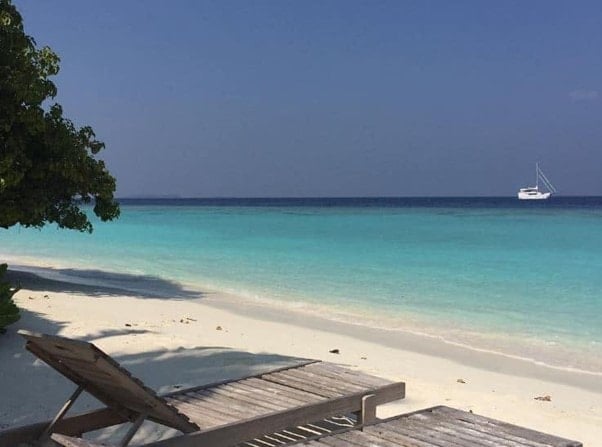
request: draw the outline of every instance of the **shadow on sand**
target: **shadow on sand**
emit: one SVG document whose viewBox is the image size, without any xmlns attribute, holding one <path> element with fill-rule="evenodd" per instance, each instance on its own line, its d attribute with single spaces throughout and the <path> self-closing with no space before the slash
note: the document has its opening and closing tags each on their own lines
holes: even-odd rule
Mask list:
<svg viewBox="0 0 602 447">
<path fill-rule="evenodd" d="M 0 429 L 18 426 L 51 419 L 75 388 L 74 384 L 24 349 L 25 341 L 16 333 L 20 329 L 56 335 L 60 335 L 67 323 L 48 320 L 38 313 L 23 310 L 21 320 L 9 327 L 7 333 L 0 337 L 0 422 Z M 254 354 L 222 347 L 200 347 L 170 350 L 156 349 L 138 353 L 106 352 L 134 375 L 160 394 L 181 389 L 227 379 L 235 379 L 298 363 L 304 359 L 262 353 Z M 137 336 L 151 331 L 124 328 L 123 330 L 113 330 L 89 333 L 79 338 L 91 342 L 112 337 L 122 338 L 125 345 Z M 176 431 L 146 421 L 134 440 L 134 446 L 139 442 L 149 442 L 174 435 Z M 125 424 L 91 434 L 91 439 L 111 443 L 123 436 L 129 426 Z M 71 414 L 96 408 L 103 405 L 88 395 L 83 395 L 71 410 Z"/>
<path fill-rule="evenodd" d="M 116 273 L 99 270 L 41 267 L 35 267 L 12 265 L 6 275 L 8 281 L 19 284 L 25 288 L 36 291 L 46 291 L 97 296 L 124 295 L 139 297 L 165 298 L 176 299 L 189 299 L 202 298 L 206 293 L 185 288 L 179 283 L 153 276 Z"/>
</svg>

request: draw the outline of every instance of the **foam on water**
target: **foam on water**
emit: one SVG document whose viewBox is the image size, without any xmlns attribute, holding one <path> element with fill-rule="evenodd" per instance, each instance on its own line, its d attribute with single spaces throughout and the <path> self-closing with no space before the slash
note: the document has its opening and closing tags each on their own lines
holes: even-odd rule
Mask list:
<svg viewBox="0 0 602 447">
<path fill-rule="evenodd" d="M 75 268 L 71 275 L 93 279 L 98 277 L 98 270 L 160 277 L 227 292 L 261 302 L 277 303 L 369 325 L 426 333 L 452 342 L 493 350 L 563 367 L 602 372 L 602 203 L 596 199 L 557 199 L 547 204 L 526 205 L 497 199 L 468 199 L 408 200 L 379 199 L 350 202 L 332 201 L 188 201 L 125 202 L 120 220 L 111 224 L 96 223 L 93 236 L 48 228 L 41 231 L 18 228 L 0 232 L 0 257 L 30 257 L 42 262 Z"/>
</svg>

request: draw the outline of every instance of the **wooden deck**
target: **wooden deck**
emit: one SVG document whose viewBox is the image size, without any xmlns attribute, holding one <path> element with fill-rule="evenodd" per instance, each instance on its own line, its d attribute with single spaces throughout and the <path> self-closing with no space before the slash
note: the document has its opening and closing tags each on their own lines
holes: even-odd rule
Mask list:
<svg viewBox="0 0 602 447">
<path fill-rule="evenodd" d="M 357 447 L 361 446 L 378 447 L 583 447 L 580 442 L 569 440 L 444 406 L 440 406 L 395 417 L 365 427 L 361 430 L 348 428 L 331 433 L 311 436 L 297 430 L 276 433 L 266 437 L 261 437 L 249 442 L 246 442 L 237 447 L 280 447 L 284 446 L 307 447 Z M 295 441 L 285 441 L 295 437 Z"/>
<path fill-rule="evenodd" d="M 403 397 L 402 387 L 387 380 L 348 370 L 331 364 L 319 362 L 273 372 L 250 378 L 220 384 L 201 387 L 164 397 L 168 404 L 174 407 L 204 430 L 247 419 L 339 398 L 359 394 L 374 394 L 382 398 L 383 402 Z"/>
</svg>

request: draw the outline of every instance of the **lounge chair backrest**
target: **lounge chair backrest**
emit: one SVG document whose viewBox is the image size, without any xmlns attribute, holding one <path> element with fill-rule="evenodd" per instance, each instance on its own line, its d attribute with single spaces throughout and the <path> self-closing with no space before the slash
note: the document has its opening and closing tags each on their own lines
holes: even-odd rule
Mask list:
<svg viewBox="0 0 602 447">
<path fill-rule="evenodd" d="M 185 433 L 196 431 L 200 428 L 178 411 L 132 375 L 109 356 L 93 344 L 87 342 L 69 339 L 63 337 L 32 333 L 27 331 L 18 331 L 27 341 L 26 348 L 49 365 L 119 414 L 133 421 L 141 415 L 145 415 L 148 419 L 177 429 Z"/>
</svg>

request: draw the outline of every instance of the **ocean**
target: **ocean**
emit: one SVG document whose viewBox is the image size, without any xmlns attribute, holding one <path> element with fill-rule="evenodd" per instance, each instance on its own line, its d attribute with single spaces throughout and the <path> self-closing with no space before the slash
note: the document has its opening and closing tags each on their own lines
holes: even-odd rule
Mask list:
<svg viewBox="0 0 602 447">
<path fill-rule="evenodd" d="M 249 302 L 285 307 L 366 326 L 419 333 L 452 343 L 521 358 L 559 368 L 602 373 L 602 197 L 555 197 L 545 202 L 528 202 L 505 198 L 236 199 L 121 199 L 122 215 L 116 222 L 103 223 L 93 219 L 95 229 L 92 235 L 47 226 L 41 230 L 16 227 L 0 231 L 0 258 L 18 264 L 22 259 L 55 267 L 51 272 L 73 281 L 86 282 L 102 279 L 117 284 L 153 284 L 153 280 L 136 282 L 136 277 L 152 278 L 158 286 L 178 282 L 169 290 L 174 299 L 193 299 L 189 289 L 226 292 Z"/>
</svg>

